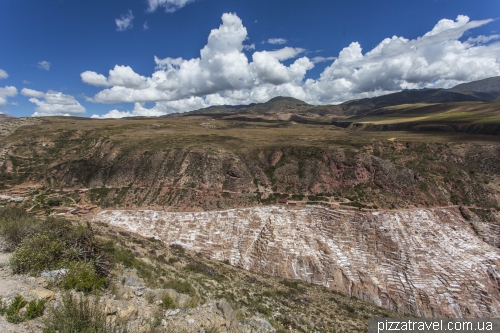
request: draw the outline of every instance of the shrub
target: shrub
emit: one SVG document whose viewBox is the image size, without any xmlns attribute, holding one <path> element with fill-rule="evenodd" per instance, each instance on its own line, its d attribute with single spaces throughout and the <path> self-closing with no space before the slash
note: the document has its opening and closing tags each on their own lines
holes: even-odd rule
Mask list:
<svg viewBox="0 0 500 333">
<path fill-rule="evenodd" d="M 175 301 L 170 297 L 166 294 L 164 294 L 161 298 L 162 304 L 162 308 L 165 309 L 170 309 L 175 308 Z"/>
<path fill-rule="evenodd" d="M 36 318 L 42 315 L 45 308 L 45 300 L 41 299 L 42 300 L 34 300 L 30 301 L 26 307 L 26 311 L 24 315 L 24 319 L 29 320 Z"/>
<path fill-rule="evenodd" d="M 213 276 L 217 275 L 217 270 L 201 262 L 196 261 L 187 265 L 185 269 L 192 272 L 204 274 L 209 276 Z"/>
<path fill-rule="evenodd" d="M 257 306 L 257 311 L 263 314 L 268 317 L 270 317 L 272 314 L 271 310 L 270 310 L 266 307 L 260 304 L 258 305 Z"/>
<path fill-rule="evenodd" d="M 61 218 L 50 217 L 41 223 L 40 228 L 40 232 L 48 232 L 52 234 L 56 235 L 59 237 L 69 236 L 70 232 L 73 227 L 69 221 Z"/>
<path fill-rule="evenodd" d="M 282 280 L 281 283 L 282 284 L 287 287 L 289 288 L 298 290 L 302 291 L 302 289 L 299 285 L 300 283 L 299 281 L 291 280 Z"/>
<path fill-rule="evenodd" d="M 25 238 L 35 232 L 39 225 L 38 220 L 26 213 L 24 209 L 18 208 L 7 208 L 5 209 L 0 209 L 0 232 L 11 249 L 13 249 L 19 245 Z"/>
<path fill-rule="evenodd" d="M 187 281 L 175 280 L 169 280 L 164 284 L 164 288 L 169 289 L 173 289 L 178 292 L 192 296 L 195 294 L 195 290 L 193 286 Z"/>
<path fill-rule="evenodd" d="M 172 257 L 168 259 L 168 264 L 172 265 L 173 264 L 180 261 L 179 260 L 179 259 Z"/>
<path fill-rule="evenodd" d="M 61 306 L 51 309 L 49 315 L 44 321 L 45 327 L 43 333 L 69 332 L 76 333 L 109 333 L 119 331 L 116 325 L 112 325 L 106 321 L 106 314 L 104 310 L 104 306 L 100 303 L 98 297 L 91 299 L 85 296 L 76 297 L 68 293 L 62 296 Z M 126 332 L 126 329 L 123 329 L 119 332 Z M 126 327 L 126 322 L 121 325 Z"/>
<path fill-rule="evenodd" d="M 82 292 L 87 293 L 91 292 L 97 289 L 103 288 L 108 283 L 107 279 L 98 275 L 95 270 L 92 264 L 88 262 L 72 262 L 69 266 L 69 270 L 62 280 L 61 284 L 63 288 L 67 290 L 71 289 L 75 289 Z"/>
<path fill-rule="evenodd" d="M 134 254 L 131 250 L 120 247 L 114 248 L 113 255 L 113 256 L 116 263 L 120 263 L 124 265 L 127 268 L 131 268 L 135 266 L 137 261 Z"/>
<path fill-rule="evenodd" d="M 60 268 L 60 264 L 59 262 L 63 254 L 63 245 L 61 241 L 48 233 L 40 233 L 32 236 L 23 241 L 19 247 L 15 251 L 10 260 L 10 264 L 15 274 L 29 273 L 33 275 L 38 275 L 42 271 Z"/>
<path fill-rule="evenodd" d="M 6 312 L 6 320 L 11 323 L 17 324 L 23 321 L 23 317 L 19 315 L 19 311 L 26 305 L 26 302 L 21 295 L 17 295 L 14 299 L 10 306 L 6 308 L 5 314 Z"/>
<path fill-rule="evenodd" d="M 185 302 L 184 307 L 186 309 L 194 308 L 198 307 L 199 303 L 199 301 L 197 297 L 189 297 L 187 301 Z"/>
<path fill-rule="evenodd" d="M 5 314 L 6 308 L 2 298 L 2 296 L 0 296 L 0 316 L 3 316 Z"/>
</svg>

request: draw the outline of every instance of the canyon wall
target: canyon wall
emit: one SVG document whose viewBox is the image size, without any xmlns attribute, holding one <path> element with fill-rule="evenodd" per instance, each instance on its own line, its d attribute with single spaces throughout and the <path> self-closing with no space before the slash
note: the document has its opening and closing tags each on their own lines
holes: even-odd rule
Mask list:
<svg viewBox="0 0 500 333">
<path fill-rule="evenodd" d="M 314 206 L 297 209 L 270 206 L 220 211 L 186 213 L 145 210 L 110 210 L 99 213 L 95 219 L 150 237 L 156 237 L 169 244 L 178 244 L 216 260 L 229 260 L 231 264 L 248 270 L 321 284 L 350 295 L 402 313 L 428 317 L 498 317 L 500 313 L 500 250 L 479 238 L 470 222 L 464 219 L 457 208 L 416 209 L 393 211 L 373 211 L 335 210 Z"/>
</svg>

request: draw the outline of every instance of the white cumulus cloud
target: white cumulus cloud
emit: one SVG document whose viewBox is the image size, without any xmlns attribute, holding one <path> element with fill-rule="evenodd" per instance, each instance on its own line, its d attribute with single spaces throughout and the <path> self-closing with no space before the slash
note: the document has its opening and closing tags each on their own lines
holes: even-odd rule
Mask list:
<svg viewBox="0 0 500 333">
<path fill-rule="evenodd" d="M 330 61 L 337 59 L 337 57 L 329 57 L 318 56 L 314 57 L 310 60 L 314 63 L 319 63 L 323 62 Z"/>
<path fill-rule="evenodd" d="M 21 94 L 27 97 L 40 98 L 41 98 L 45 97 L 45 93 L 31 89 L 27 88 L 23 88 L 21 91 Z"/>
<path fill-rule="evenodd" d="M 380 44 L 363 55 L 361 45 L 355 42 L 342 50 L 336 60 L 324 70 L 319 79 L 306 81 L 303 87 L 309 95 L 313 95 L 316 103 L 335 103 L 354 98 L 368 97 L 408 89 L 431 88 L 448 88 L 460 83 L 500 75 L 500 43 L 494 43 L 484 45 L 479 40 L 473 43 L 459 41 L 465 31 L 491 22 L 491 20 L 471 21 L 465 16 L 459 16 L 456 21 L 446 19 L 439 21 L 431 31 L 416 39 L 412 40 L 396 36 L 384 39 Z"/>
<path fill-rule="evenodd" d="M 170 13 L 174 12 L 188 4 L 193 2 L 197 0 L 147 0 L 148 6 L 148 12 L 152 12 L 156 11 L 159 7 L 165 8 L 165 12 Z"/>
<path fill-rule="evenodd" d="M 128 29 L 133 27 L 133 26 L 132 22 L 134 18 L 133 14 L 131 10 L 129 10 L 128 13 L 122 15 L 119 19 L 115 19 L 116 26 L 117 26 L 116 30 L 119 31 L 124 31 Z"/>
<path fill-rule="evenodd" d="M 38 68 L 41 69 L 48 71 L 49 71 L 52 64 L 50 62 L 43 60 L 45 61 L 42 61 L 38 62 Z"/>
<path fill-rule="evenodd" d="M 100 92 L 93 97 L 92 101 L 105 103 L 128 102 L 151 102 L 184 100 L 193 97 L 202 97 L 220 92 L 245 89 L 250 90 L 256 86 L 268 83 L 273 84 L 281 84 L 301 81 L 307 70 L 314 65 L 305 57 L 297 60 L 289 66 L 285 66 L 280 62 L 294 58 L 303 53 L 305 49 L 286 47 L 279 50 L 256 52 L 252 54 L 253 62 L 250 63 L 243 51 L 245 47 L 243 43 L 247 38 L 247 31 L 241 20 L 236 14 L 227 13 L 222 16 L 222 23 L 218 29 L 213 29 L 210 34 L 206 45 L 200 52 L 200 57 L 192 59 L 172 58 L 159 59 L 155 57 L 156 71 L 151 77 L 145 77 L 136 73 L 128 66 L 117 66 L 106 76 L 89 70 L 81 74 L 83 82 L 97 86 L 111 87 Z"/>
<path fill-rule="evenodd" d="M 23 88 L 20 93 L 26 97 L 30 97 L 29 101 L 36 105 L 33 117 L 42 116 L 67 116 L 85 113 L 86 109 L 72 96 L 51 90 L 47 91 L 46 93 L 27 88 Z"/>
<path fill-rule="evenodd" d="M 249 45 L 245 45 L 243 46 L 244 50 L 254 50 L 255 48 L 255 43 L 253 43 Z"/>
<path fill-rule="evenodd" d="M 167 57 L 163 59 L 155 57 L 156 69 L 150 77 L 137 74 L 130 66 L 117 65 L 105 75 L 88 70 L 81 74 L 82 82 L 104 88 L 89 100 L 100 103 L 114 103 L 125 102 L 134 103 L 134 109 L 127 111 L 113 110 L 105 116 L 155 115 L 193 110 L 199 108 L 223 104 L 233 105 L 264 102 L 275 96 L 291 96 L 313 104 L 336 104 L 347 100 L 375 96 L 407 89 L 432 88 L 447 88 L 460 83 L 500 75 L 500 44 L 498 35 L 471 37 L 464 41 L 460 41 L 466 31 L 487 24 L 493 20 L 471 21 L 467 16 L 458 16 L 456 20 L 442 19 L 428 32 L 413 40 L 398 36 L 384 39 L 372 49 L 364 53 L 360 43 L 354 42 L 340 51 L 337 57 L 306 57 L 306 49 L 289 47 L 273 50 L 253 51 L 249 60 L 244 52 L 253 49 L 254 45 L 249 46 L 244 44 L 247 39 L 247 31 L 238 15 L 226 12 L 222 17 L 222 25 L 210 32 L 207 43 L 201 50 L 198 58 L 188 59 Z M 319 77 L 305 79 L 306 73 L 318 63 L 327 63 Z M 158 102 L 152 109 L 144 108 L 144 102 Z"/>
<path fill-rule="evenodd" d="M 271 38 L 267 40 L 267 43 L 272 44 L 283 44 L 287 43 L 287 40 L 283 38 Z"/>
<path fill-rule="evenodd" d="M 493 35 L 487 36 L 482 35 L 475 37 L 476 38 L 470 37 L 467 41 L 468 43 L 473 44 L 484 44 L 489 42 L 493 40 L 500 39 L 500 35 L 496 34 L 497 35 Z"/>
<path fill-rule="evenodd" d="M 8 78 L 9 75 L 8 74 L 5 70 L 1 69 L 0 70 L 0 79 L 4 79 Z"/>
<path fill-rule="evenodd" d="M 13 97 L 17 95 L 17 88 L 13 86 L 6 86 L 3 88 L 0 87 L 0 106 L 5 106 L 7 103 L 7 98 L 9 97 Z"/>
</svg>

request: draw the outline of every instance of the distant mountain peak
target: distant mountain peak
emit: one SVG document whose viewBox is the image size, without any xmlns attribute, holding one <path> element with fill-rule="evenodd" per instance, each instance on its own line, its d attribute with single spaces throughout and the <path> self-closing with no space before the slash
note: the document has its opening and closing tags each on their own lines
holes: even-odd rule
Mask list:
<svg viewBox="0 0 500 333">
<path fill-rule="evenodd" d="M 275 97 L 269 100 L 267 103 L 293 103 L 307 106 L 308 104 L 298 99 L 291 97 L 287 97 L 277 96 L 279 97 Z"/>
<path fill-rule="evenodd" d="M 470 92 L 493 93 L 500 93 L 500 76 L 491 77 L 486 79 L 460 84 L 448 90 L 450 91 L 457 92 Z"/>
</svg>

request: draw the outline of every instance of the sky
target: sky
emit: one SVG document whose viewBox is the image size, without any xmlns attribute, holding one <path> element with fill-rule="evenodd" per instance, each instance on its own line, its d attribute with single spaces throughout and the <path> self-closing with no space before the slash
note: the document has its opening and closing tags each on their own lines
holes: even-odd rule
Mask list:
<svg viewBox="0 0 500 333">
<path fill-rule="evenodd" d="M 160 115 L 194 110 L 215 105 L 235 105 L 265 102 L 276 96 L 294 97 L 314 105 L 337 104 L 348 100 L 381 95 L 406 89 L 449 88 L 457 84 L 500 75 L 500 0 L 286 0 L 1 0 L 0 5 L 0 113 L 17 117 L 63 115 L 100 118 Z"/>
</svg>

